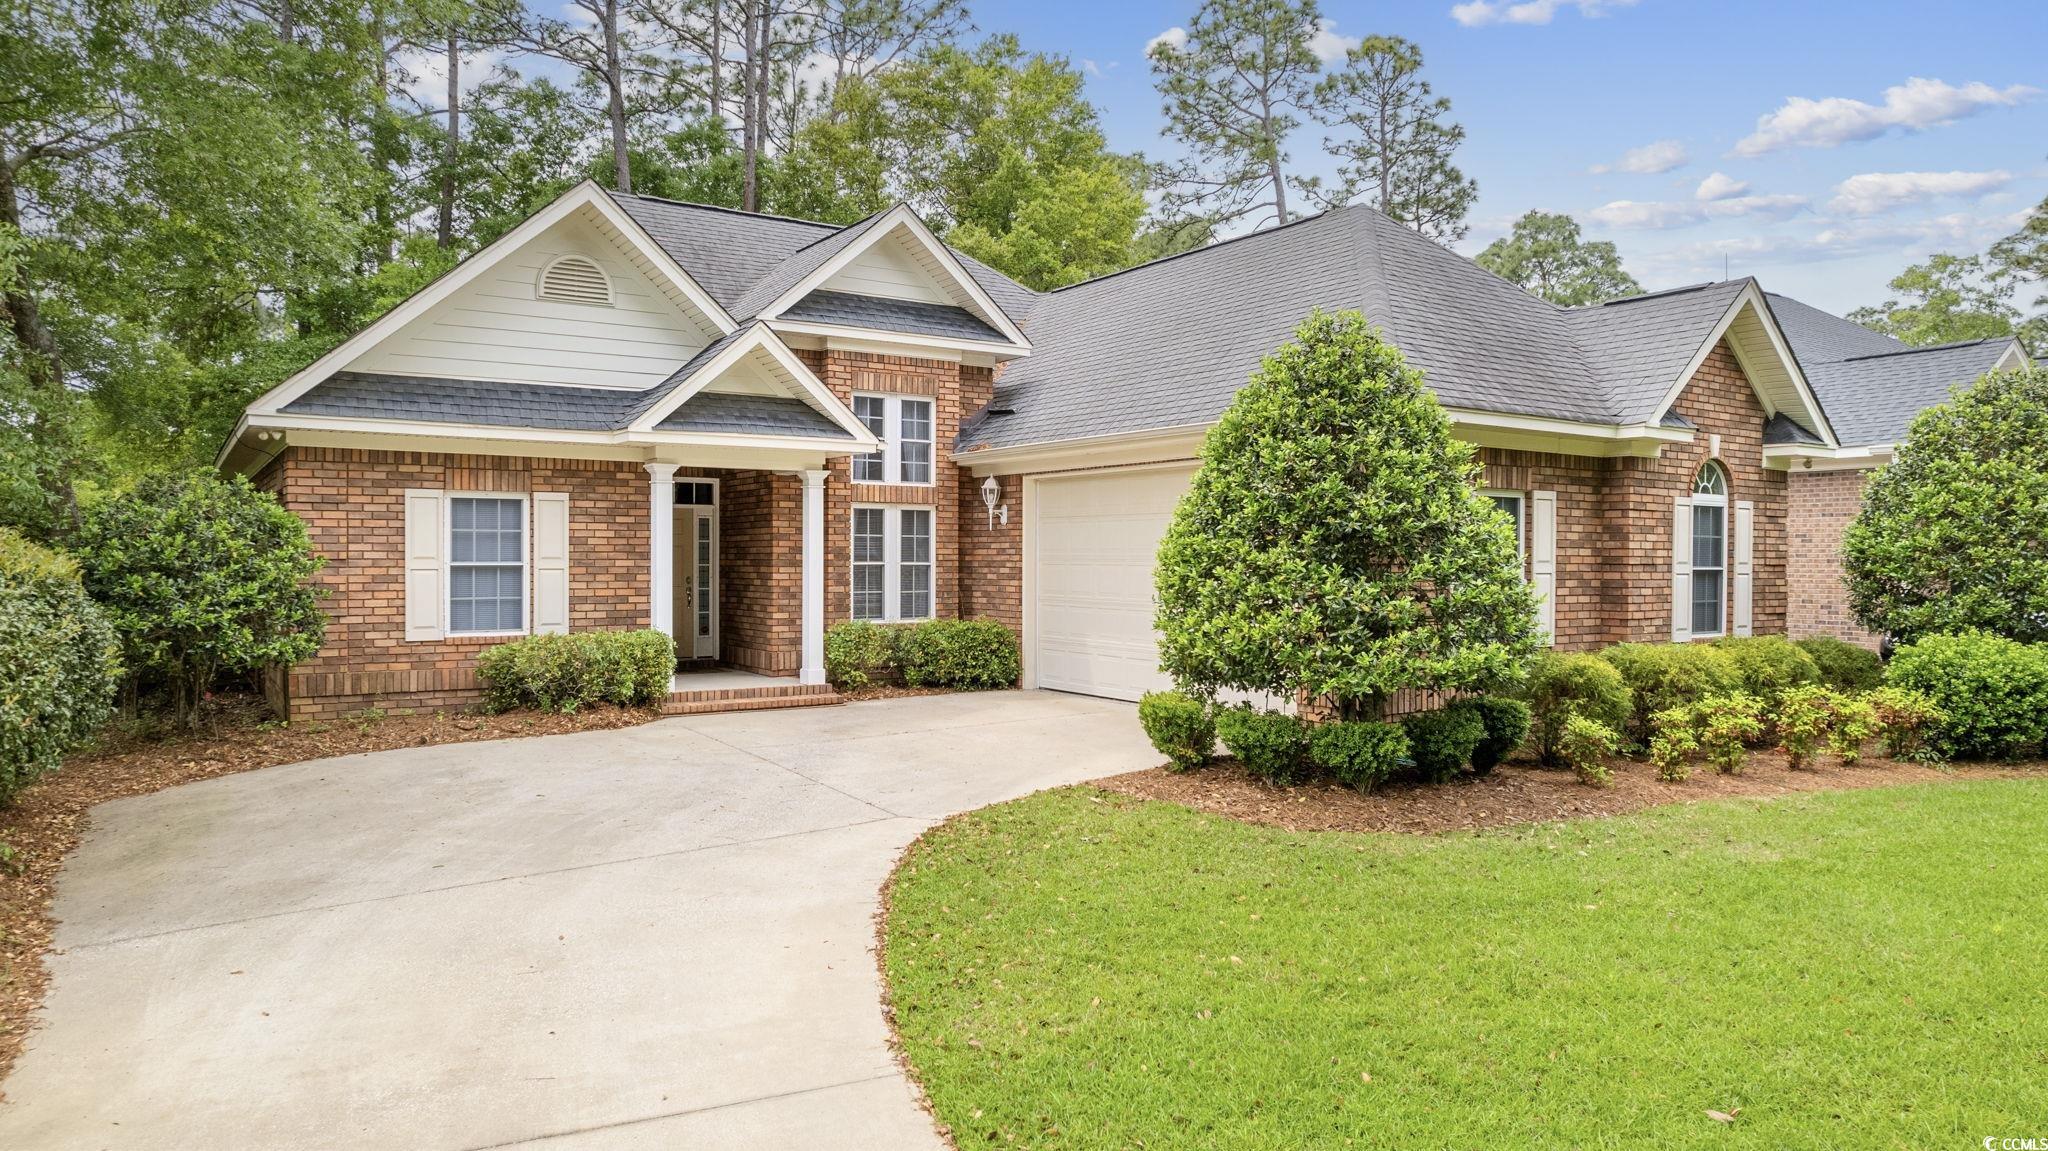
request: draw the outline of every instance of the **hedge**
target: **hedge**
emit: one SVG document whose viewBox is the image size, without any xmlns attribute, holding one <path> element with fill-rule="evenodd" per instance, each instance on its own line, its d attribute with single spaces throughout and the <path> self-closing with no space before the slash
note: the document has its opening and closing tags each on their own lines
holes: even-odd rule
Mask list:
<svg viewBox="0 0 2048 1151">
<path fill-rule="evenodd" d="M 484 707 L 494 713 L 522 708 L 569 713 L 596 702 L 635 707 L 653 704 L 669 695 L 675 667 L 673 640 L 658 629 L 626 631 L 596 631 L 534 635 L 485 649 L 478 657 L 478 675 L 484 689 Z"/>
<path fill-rule="evenodd" d="M 1920 692 L 1942 713 L 1929 743 L 1945 759 L 2016 759 L 2039 754 L 2048 739 L 2048 644 L 2026 644 L 1980 632 L 1946 636 L 1929 636 L 1896 651 L 1885 671 L 1885 685 Z"/>
<path fill-rule="evenodd" d="M 1535 661 L 1521 692 L 1531 711 L 1535 743 L 1540 762 L 1549 767 L 1566 766 L 1563 748 L 1564 730 L 1571 715 L 1581 715 L 1610 729 L 1620 729 L 1630 718 L 1632 703 L 1630 691 L 1620 672 L 1611 664 L 1592 654 L 1546 652 Z"/>
<path fill-rule="evenodd" d="M 57 766 L 65 753 L 88 739 L 109 716 L 120 671 L 119 640 L 104 611 L 85 594 L 72 560 L 25 540 L 10 529 L 0 528 L 0 666 L 6 669 L 4 688 L 0 688 L 0 804 L 8 801 L 34 777 Z"/>
<path fill-rule="evenodd" d="M 1877 653 L 1830 636 L 1812 636 L 1794 642 L 1813 659 L 1820 673 L 1822 683 L 1838 691 L 1859 692 L 1875 688 L 1882 682 L 1883 664 Z"/>
<path fill-rule="evenodd" d="M 825 639 L 827 679 L 840 690 L 858 689 L 872 683 L 900 681 L 914 687 L 945 687 L 972 690 L 1014 687 L 1021 673 L 1021 655 L 1016 635 L 1005 626 L 993 620 L 971 619 L 885 625 L 864 621 L 844 621 L 827 630 Z"/>
<path fill-rule="evenodd" d="M 1629 688 L 1633 706 L 1624 735 L 1633 743 L 1645 746 L 1651 737 L 1652 718 L 1657 712 L 1714 697 L 1730 695 L 1743 691 L 1742 673 L 1728 653 L 1704 644 L 1676 643 L 1655 644 L 1623 643 L 1605 649 L 1598 656 L 1616 668 Z"/>
</svg>

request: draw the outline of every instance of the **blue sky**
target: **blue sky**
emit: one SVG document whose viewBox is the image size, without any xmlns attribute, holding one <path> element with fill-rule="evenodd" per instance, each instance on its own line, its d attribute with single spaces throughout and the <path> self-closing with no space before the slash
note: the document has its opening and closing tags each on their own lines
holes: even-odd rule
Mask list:
<svg viewBox="0 0 2048 1151">
<path fill-rule="evenodd" d="M 1528 208 L 1569 212 L 1594 236 L 1618 243 L 1626 265 L 1651 289 L 1722 277 L 1722 267 L 1832 311 L 1880 301 L 1890 276 L 1933 251 L 1979 252 L 2048 193 L 2048 75 L 2039 47 L 2048 37 L 2048 4 L 2016 2 L 1966 4 L 1751 2 L 1744 0 L 1608 0 L 1594 7 L 1562 0 L 1479 2 L 1368 3 L 1326 0 L 1322 8 L 1333 35 L 1400 34 L 1423 47 L 1427 76 L 1469 132 L 1458 161 L 1481 187 L 1464 253 L 1473 254 Z M 1167 155 L 1144 50 L 1151 38 L 1188 21 L 1196 4 L 1085 0 L 980 0 L 972 9 L 983 31 L 1015 31 L 1030 49 L 1062 53 L 1089 70 L 1089 97 L 1101 107 L 1114 147 Z M 1297 170 L 1327 173 L 1319 129 L 1309 129 L 1293 148 Z"/>
</svg>

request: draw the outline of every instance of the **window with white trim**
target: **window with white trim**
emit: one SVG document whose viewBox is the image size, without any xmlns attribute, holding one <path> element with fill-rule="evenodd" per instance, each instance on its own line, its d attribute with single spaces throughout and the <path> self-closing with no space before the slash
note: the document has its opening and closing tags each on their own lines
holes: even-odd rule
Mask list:
<svg viewBox="0 0 2048 1151">
<path fill-rule="evenodd" d="M 1524 494 L 1519 492 L 1490 491 L 1482 493 L 1498 508 L 1509 516 L 1513 522 L 1518 556 L 1526 561 L 1527 551 L 1527 536 Z"/>
<path fill-rule="evenodd" d="M 1695 638 L 1721 635 L 1724 629 L 1726 598 L 1726 579 L 1728 483 L 1725 473 L 1719 464 L 1709 460 L 1697 473 L 1692 494 L 1692 575 L 1691 580 L 1692 634 Z"/>
<path fill-rule="evenodd" d="M 450 634 L 495 634 L 518 633 L 526 631 L 526 501 L 522 497 L 449 496 L 448 592 L 448 630 Z"/>
<path fill-rule="evenodd" d="M 928 507 L 861 505 L 852 508 L 852 542 L 851 617 L 859 621 L 890 622 L 929 619 L 933 614 L 933 510 Z"/>
<path fill-rule="evenodd" d="M 931 398 L 863 393 L 852 396 L 854 414 L 882 444 L 882 451 L 854 456 L 853 479 L 858 482 L 928 485 L 933 482 L 934 406 Z"/>
</svg>

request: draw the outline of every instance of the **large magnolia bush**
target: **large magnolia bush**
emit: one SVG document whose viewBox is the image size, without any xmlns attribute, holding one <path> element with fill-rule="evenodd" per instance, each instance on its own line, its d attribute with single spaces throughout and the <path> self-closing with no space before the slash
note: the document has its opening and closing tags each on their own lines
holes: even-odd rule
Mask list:
<svg viewBox="0 0 2048 1151">
<path fill-rule="evenodd" d="M 1867 629 L 1903 639 L 1976 630 L 2027 642 L 2048 641 L 2048 370 L 2034 369 L 1991 374 L 1916 418 L 1894 464 L 1880 470 L 1867 486 L 1861 511 L 1844 536 L 1844 563 L 1852 610 Z"/>
<path fill-rule="evenodd" d="M 1205 441 L 1202 464 L 1162 543 L 1156 577 L 1162 665 L 1179 683 L 1202 693 L 1221 689 L 1319 697 L 1347 718 L 1377 717 L 1389 695 L 1404 688 L 1483 689 L 1514 680 L 1537 647 L 1536 603 L 1523 577 L 1512 522 L 1475 491 L 1475 449 L 1452 438 L 1450 421 L 1415 370 L 1358 313 L 1315 313 L 1299 327 L 1294 341 L 1268 355 Z"/>
<path fill-rule="evenodd" d="M 26 541 L 10 529 L 0 528 L 0 668 L 4 668 L 4 690 L 0 690 L 0 804 L 39 773 L 57 766 L 64 753 L 88 738 L 108 717 L 119 672 L 118 641 L 103 612 L 83 592 L 75 565 L 67 558 Z"/>
</svg>

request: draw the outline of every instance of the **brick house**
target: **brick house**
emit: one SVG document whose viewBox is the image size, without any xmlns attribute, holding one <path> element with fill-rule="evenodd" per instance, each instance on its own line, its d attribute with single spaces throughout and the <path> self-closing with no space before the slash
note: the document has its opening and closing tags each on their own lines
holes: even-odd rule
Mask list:
<svg viewBox="0 0 2048 1151">
<path fill-rule="evenodd" d="M 1027 685 L 1130 698 L 1159 682 L 1151 623 L 1151 553 L 1194 467 L 1201 438 L 1250 371 L 1313 307 L 1362 309 L 1420 368 L 1484 463 L 1483 485 L 1520 528 L 1527 574 L 1543 593 L 1542 624 L 1560 646 L 1822 628 L 1817 548 L 1828 496 L 1789 477 L 1876 457 L 1836 436 L 1837 405 L 1858 403 L 1858 369 L 1829 370 L 1834 393 L 1820 397 L 1780 301 L 1745 279 L 1566 310 L 1533 298 L 1367 208 L 1343 209 L 1050 293 L 1034 293 L 945 246 L 903 205 L 846 228 L 606 192 L 582 184 L 248 407 L 220 456 L 304 518 L 327 561 L 327 645 L 285 677 L 293 717 L 463 704 L 476 696 L 474 657 L 481 648 L 529 632 L 655 626 L 676 637 L 680 669 L 725 668 L 717 677 L 678 676 L 679 695 L 712 706 L 824 700 L 823 632 L 834 621 L 990 616 L 1020 632 Z"/>
</svg>

